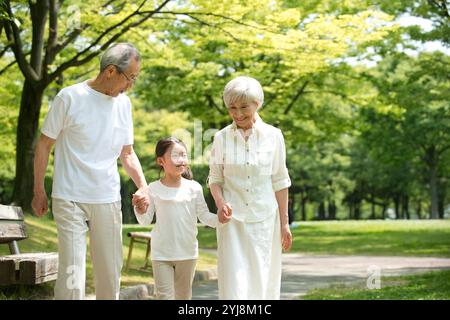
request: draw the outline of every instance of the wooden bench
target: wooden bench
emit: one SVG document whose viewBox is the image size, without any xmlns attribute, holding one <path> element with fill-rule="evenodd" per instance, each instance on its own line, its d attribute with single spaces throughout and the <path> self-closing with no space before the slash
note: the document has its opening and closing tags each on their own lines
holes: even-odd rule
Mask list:
<svg viewBox="0 0 450 320">
<path fill-rule="evenodd" d="M 37 284 L 57 279 L 58 263 L 58 255 L 56 252 L 38 253 L 20 253 L 17 241 L 28 238 L 24 221 L 24 216 L 21 207 L 0 205 L 0 244 L 8 244 L 11 255 L 0 256 L 0 285 L 27 284 Z"/>
<path fill-rule="evenodd" d="M 130 242 L 127 261 L 126 266 L 126 271 L 130 270 L 129 269 L 131 259 L 132 255 L 133 246 L 135 242 L 139 243 L 143 243 L 147 245 L 145 259 L 145 263 L 142 269 L 147 269 L 149 264 L 149 259 L 151 243 L 151 233 L 149 232 L 130 232 L 127 234 L 129 238 L 130 236 Z"/>
</svg>

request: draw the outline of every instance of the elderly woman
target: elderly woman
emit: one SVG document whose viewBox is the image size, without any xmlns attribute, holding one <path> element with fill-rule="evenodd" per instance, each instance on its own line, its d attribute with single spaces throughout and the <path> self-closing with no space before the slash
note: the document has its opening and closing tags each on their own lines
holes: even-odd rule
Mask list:
<svg viewBox="0 0 450 320">
<path fill-rule="evenodd" d="M 262 121 L 257 112 L 263 104 L 263 91 L 259 81 L 249 77 L 237 77 L 227 84 L 224 91 L 223 98 L 233 123 L 216 133 L 211 151 L 209 181 L 209 186 L 218 210 L 219 220 L 223 223 L 217 227 L 218 257 L 219 299 L 279 299 L 281 280 L 281 257 L 282 249 L 289 250 L 293 241 L 288 222 L 288 188 L 291 184 L 286 165 L 286 157 L 284 139 L 280 130 Z"/>
</svg>

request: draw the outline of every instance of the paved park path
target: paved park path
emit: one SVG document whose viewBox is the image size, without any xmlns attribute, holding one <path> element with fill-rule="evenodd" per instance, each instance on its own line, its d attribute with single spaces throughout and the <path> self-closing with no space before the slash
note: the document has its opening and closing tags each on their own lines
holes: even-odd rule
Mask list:
<svg viewBox="0 0 450 320">
<path fill-rule="evenodd" d="M 379 270 L 382 276 L 390 276 L 411 274 L 450 268 L 450 258 L 408 257 L 343 256 L 313 255 L 308 255 L 292 253 L 293 254 L 283 254 L 283 269 L 282 278 L 281 299 L 296 299 L 305 294 L 312 289 L 328 287 L 331 284 L 360 285 L 366 285 L 369 275 L 374 274 L 374 270 Z M 193 299 L 218 299 L 218 293 L 217 280 L 212 280 L 194 283 L 193 292 Z"/>
</svg>

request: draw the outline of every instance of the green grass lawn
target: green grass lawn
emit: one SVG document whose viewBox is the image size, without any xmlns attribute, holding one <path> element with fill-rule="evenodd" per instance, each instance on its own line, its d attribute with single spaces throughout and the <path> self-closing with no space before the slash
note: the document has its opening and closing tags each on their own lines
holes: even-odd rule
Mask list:
<svg viewBox="0 0 450 320">
<path fill-rule="evenodd" d="M 294 240 L 291 252 L 314 254 L 341 255 L 373 255 L 396 256 L 417 256 L 450 257 L 450 220 L 431 221 L 427 220 L 402 221 L 331 221 L 301 222 L 292 229 Z M 57 251 L 57 236 L 55 222 L 48 217 L 40 219 L 33 216 L 27 215 L 25 219 L 27 224 L 29 239 L 18 242 L 21 252 Z M 122 274 L 122 287 L 143 283 L 154 282 L 150 270 L 139 269 L 144 265 L 145 245 L 136 243 L 134 247 L 131 267 L 128 272 L 123 269 Z M 27 294 L 27 287 L 16 287 L 10 288 L 0 287 L 0 299 L 9 297 L 36 298 L 44 298 L 48 295 L 52 295 L 53 283 L 38 286 Z M 215 229 L 200 226 L 198 238 L 200 248 L 216 249 L 216 238 Z M 124 268 L 128 251 L 129 239 L 126 234 L 130 231 L 150 230 L 137 225 L 124 225 L 123 234 Z M 216 266 L 216 258 L 213 254 L 201 252 L 197 269 L 206 269 Z M 89 295 L 94 292 L 92 273 L 92 266 L 88 256 L 87 265 L 87 284 L 86 291 Z M 0 255 L 9 254 L 8 245 L 0 245 Z"/>
<path fill-rule="evenodd" d="M 300 298 L 303 300 L 423 300 L 450 300 L 450 270 L 436 271 L 423 274 L 394 277 L 381 277 L 381 289 L 368 289 L 359 285 L 359 287 L 353 286 L 333 285 L 329 288 L 312 290 L 306 295 Z"/>
<path fill-rule="evenodd" d="M 366 221 L 327 221 L 299 222 L 297 226 L 291 228 L 294 238 L 291 252 L 295 252 L 311 254 L 342 255 L 413 256 L 450 257 L 450 220 L 402 220 L 396 221 L 368 220 Z M 216 248 L 215 230 L 200 228 L 199 233 L 199 241 L 205 248 Z"/>
<path fill-rule="evenodd" d="M 294 241 L 292 251 L 297 252 L 319 254 L 352 255 L 373 255 L 450 257 L 450 220 L 446 220 L 380 221 L 344 221 L 322 222 L 302 222 L 297 228 L 293 229 Z"/>
</svg>

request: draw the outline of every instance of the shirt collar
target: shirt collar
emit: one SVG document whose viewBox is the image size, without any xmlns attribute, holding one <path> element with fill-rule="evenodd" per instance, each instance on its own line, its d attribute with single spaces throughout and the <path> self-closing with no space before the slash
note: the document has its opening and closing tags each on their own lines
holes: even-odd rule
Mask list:
<svg viewBox="0 0 450 320">
<path fill-rule="evenodd" d="M 252 128 L 250 129 L 256 129 L 254 130 L 259 131 L 264 123 L 258 113 L 256 111 L 255 116 L 256 120 L 253 124 Z M 235 121 L 233 121 L 231 127 L 232 129 L 236 131 L 238 129 L 237 125 Z"/>
</svg>

